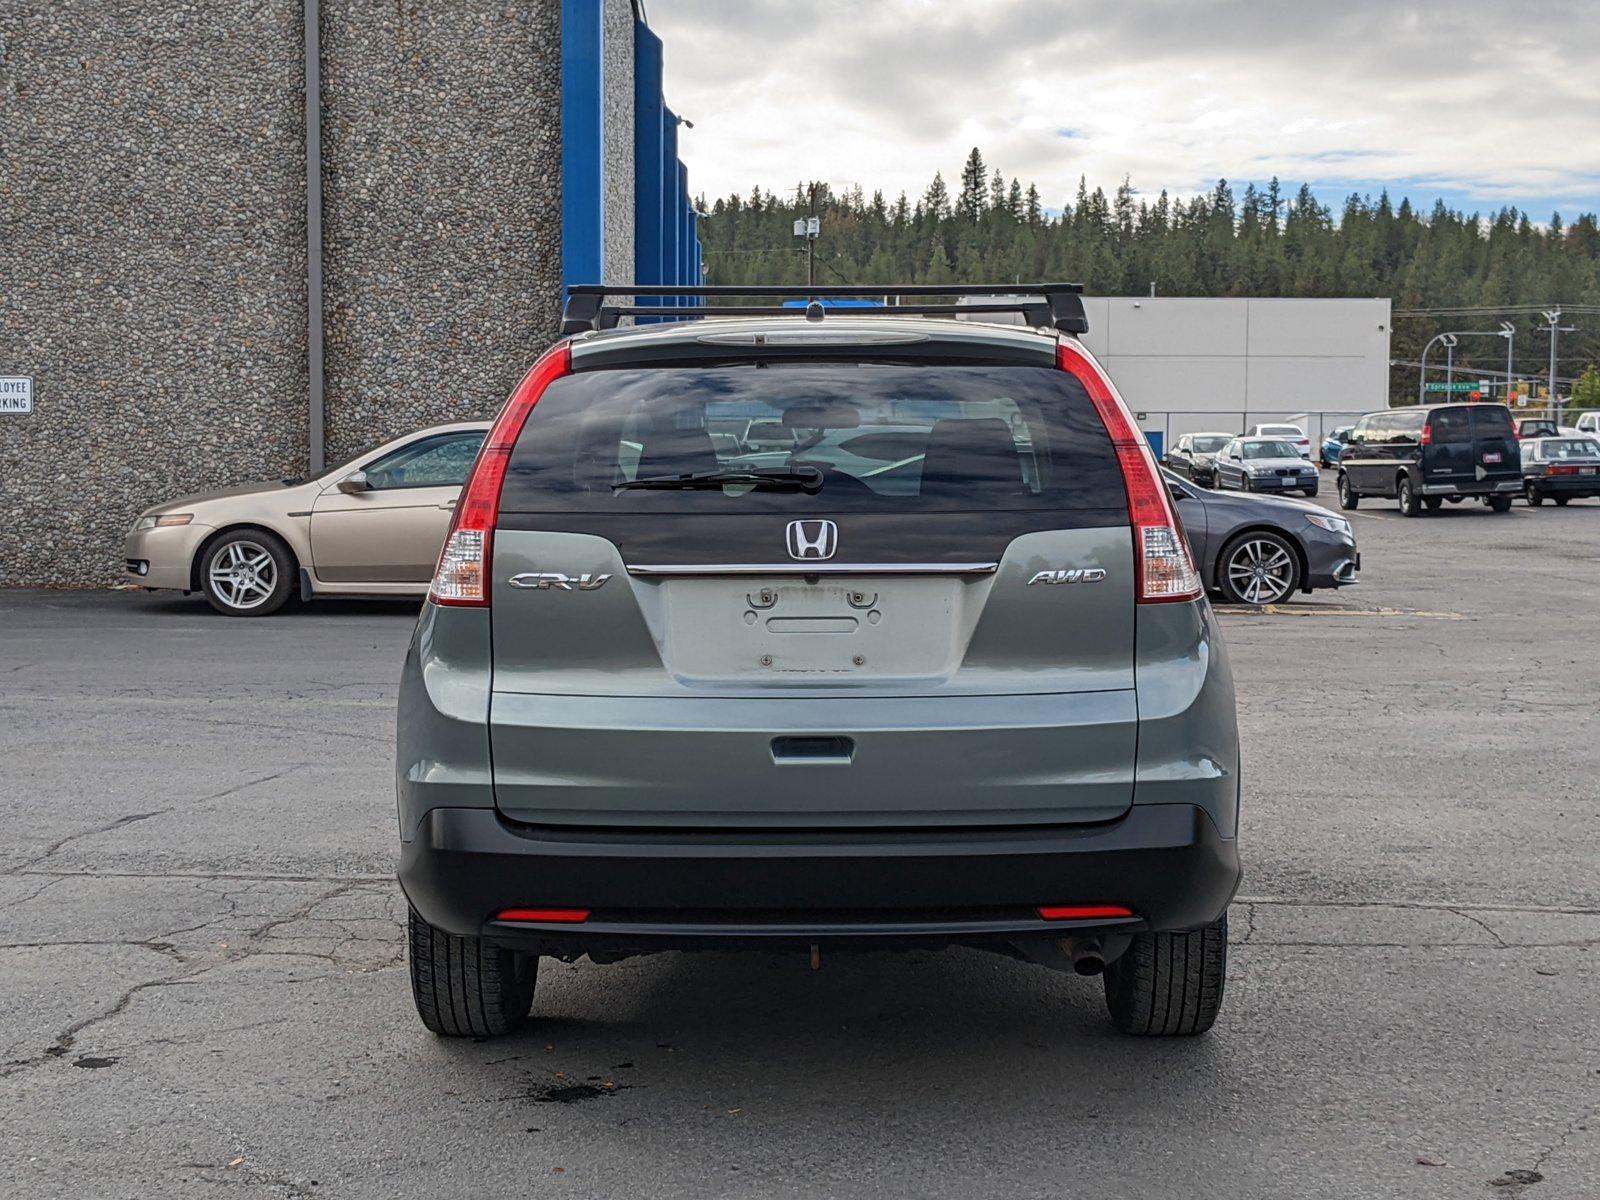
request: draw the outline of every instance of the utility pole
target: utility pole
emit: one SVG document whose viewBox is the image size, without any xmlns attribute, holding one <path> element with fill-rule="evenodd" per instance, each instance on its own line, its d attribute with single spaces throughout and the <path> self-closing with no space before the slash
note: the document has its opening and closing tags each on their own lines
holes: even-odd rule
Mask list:
<svg viewBox="0 0 1600 1200">
<path fill-rule="evenodd" d="M 810 216 L 796 219 L 793 224 L 794 236 L 804 238 L 806 242 L 808 287 L 815 286 L 815 244 L 820 232 L 820 218 L 815 214 L 816 202 L 816 183 L 811 183 L 809 190 L 809 202 Z"/>
<path fill-rule="evenodd" d="M 1506 320 L 1500 323 L 1501 335 L 1506 338 L 1507 348 L 1505 397 L 1505 403 L 1509 409 L 1513 402 L 1514 339 L 1515 333 L 1515 324 Z"/>
<path fill-rule="evenodd" d="M 1548 381 L 1551 417 L 1559 426 L 1560 414 L 1557 378 L 1559 334 L 1563 332 L 1574 332 L 1576 326 L 1560 326 L 1561 310 L 1559 306 L 1542 313 L 1548 325 L 1543 330 L 1550 338 Z"/>
</svg>

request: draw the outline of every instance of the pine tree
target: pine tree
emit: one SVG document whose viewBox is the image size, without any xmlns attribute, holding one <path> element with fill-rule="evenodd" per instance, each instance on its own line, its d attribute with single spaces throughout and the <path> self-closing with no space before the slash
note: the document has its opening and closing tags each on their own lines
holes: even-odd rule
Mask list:
<svg viewBox="0 0 1600 1200">
<path fill-rule="evenodd" d="M 948 190 L 940 173 L 936 172 L 934 179 L 924 194 L 922 205 L 926 214 L 935 222 L 950 219 L 951 209 Z"/>
<path fill-rule="evenodd" d="M 957 215 L 971 223 L 976 223 L 984 208 L 984 194 L 987 181 L 986 167 L 980 151 L 976 146 L 972 148 L 961 174 L 961 189 L 955 206 Z"/>
<path fill-rule="evenodd" d="M 819 269 L 830 282 L 870 283 L 1072 279 L 1101 295 L 1146 294 L 1153 281 L 1159 295 L 1389 296 L 1396 310 L 1391 336 L 1393 395 L 1402 400 L 1416 396 L 1415 362 L 1426 340 L 1458 319 L 1407 310 L 1563 304 L 1578 329 L 1561 340 L 1561 374 L 1578 376 L 1575 404 L 1600 406 L 1600 220 L 1593 212 L 1536 225 L 1529 214 L 1509 205 L 1489 215 L 1457 212 L 1442 202 L 1420 209 L 1408 198 L 1348 196 L 1336 213 L 1318 201 L 1309 186 L 1246 186 L 1237 201 L 1225 180 L 1199 196 L 1177 201 L 1165 191 L 1145 202 L 1127 179 L 1109 196 L 1083 179 L 1057 216 L 1046 217 L 1038 187 L 1012 178 L 1000 203 L 996 177 L 975 150 L 962 174 L 963 220 L 955 221 L 951 196 L 940 172 L 918 202 L 901 193 L 893 203 L 853 185 L 837 198 L 825 184 L 815 184 L 817 205 L 827 211 Z M 789 194 L 754 188 L 705 203 L 700 235 L 712 283 L 794 283 L 804 280 L 804 257 L 796 254 L 791 221 L 807 212 L 813 185 L 801 183 Z M 1505 343 L 1485 338 L 1462 341 L 1455 360 L 1460 370 L 1503 368 Z M 1542 365 L 1534 320 L 1520 317 L 1516 342 L 1523 376 Z M 1492 327 L 1499 318 L 1488 312 L 1474 325 Z"/>
</svg>

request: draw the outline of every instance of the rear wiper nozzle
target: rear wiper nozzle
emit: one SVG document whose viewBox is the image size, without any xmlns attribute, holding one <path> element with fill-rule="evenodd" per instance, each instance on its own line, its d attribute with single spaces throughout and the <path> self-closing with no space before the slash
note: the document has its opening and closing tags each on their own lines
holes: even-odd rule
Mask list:
<svg viewBox="0 0 1600 1200">
<path fill-rule="evenodd" d="M 776 490 L 798 490 L 813 494 L 821 490 L 825 478 L 817 467 L 804 466 L 795 468 L 781 468 L 721 469 L 673 475 L 647 476 L 613 485 L 613 491 L 630 490 L 687 490 L 720 488 L 726 485 L 748 484 L 757 489 Z"/>
</svg>

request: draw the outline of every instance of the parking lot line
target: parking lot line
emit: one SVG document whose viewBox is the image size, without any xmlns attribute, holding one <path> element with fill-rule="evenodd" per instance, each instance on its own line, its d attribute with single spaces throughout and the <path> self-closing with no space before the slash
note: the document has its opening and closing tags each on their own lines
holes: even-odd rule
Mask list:
<svg viewBox="0 0 1600 1200">
<path fill-rule="evenodd" d="M 1361 608 L 1330 605 L 1325 603 L 1310 603 L 1289 605 L 1270 604 L 1257 606 L 1238 604 L 1218 604 L 1213 606 L 1214 611 L 1228 615 L 1264 615 L 1305 617 L 1316 616 L 1339 617 L 1407 617 L 1443 620 L 1466 620 L 1464 614 L 1446 611 L 1415 610 L 1387 607 Z"/>
</svg>

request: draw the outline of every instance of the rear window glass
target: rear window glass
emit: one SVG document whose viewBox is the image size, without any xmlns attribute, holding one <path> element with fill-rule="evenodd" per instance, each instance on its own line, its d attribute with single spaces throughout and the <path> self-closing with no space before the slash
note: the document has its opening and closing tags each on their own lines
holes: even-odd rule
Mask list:
<svg viewBox="0 0 1600 1200">
<path fill-rule="evenodd" d="M 1440 443 L 1465 442 L 1470 440 L 1469 417 L 1468 409 L 1463 408 L 1451 408 L 1434 411 L 1431 415 L 1429 424 L 1432 441 Z"/>
<path fill-rule="evenodd" d="M 1509 412 L 1506 408 L 1496 405 L 1475 406 L 1471 411 L 1476 425 L 1476 434 L 1480 437 L 1500 437 L 1509 439 L 1514 436 L 1513 428 Z"/>
<path fill-rule="evenodd" d="M 1107 509 L 1109 524 L 1126 522 L 1126 503 L 1120 468 L 1106 432 L 1081 385 L 1066 373 L 1046 366 L 754 362 L 692 368 L 611 369 L 581 372 L 554 382 L 535 408 L 510 459 L 500 506 L 506 512 L 663 513 L 804 513 Z M 731 482 L 708 488 L 656 490 L 619 485 L 710 472 L 799 471 L 822 480 L 818 491 L 778 490 Z"/>
<path fill-rule="evenodd" d="M 1277 436 L 1299 438 L 1304 436 L 1303 431 L 1297 426 L 1286 424 L 1269 425 L 1259 426 L 1259 433 L 1264 436 Z"/>
<path fill-rule="evenodd" d="M 1218 451 L 1232 440 L 1230 435 L 1223 435 L 1219 436 L 1198 436 L 1194 438 L 1193 446 L 1196 451 L 1203 453 L 1214 453 Z"/>
<path fill-rule="evenodd" d="M 1590 438 L 1567 438 L 1565 439 L 1547 439 L 1541 443 L 1543 456 L 1550 459 L 1562 459 L 1573 458 L 1592 459 L 1600 454 L 1600 447 Z"/>
</svg>

